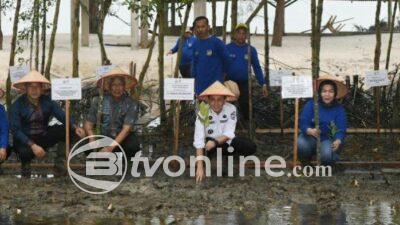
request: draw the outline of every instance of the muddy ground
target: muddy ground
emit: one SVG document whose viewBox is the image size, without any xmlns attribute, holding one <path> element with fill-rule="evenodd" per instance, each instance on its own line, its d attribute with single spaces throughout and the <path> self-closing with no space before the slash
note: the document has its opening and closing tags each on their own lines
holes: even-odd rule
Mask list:
<svg viewBox="0 0 400 225">
<path fill-rule="evenodd" d="M 252 176 L 229 178 L 208 178 L 202 185 L 197 185 L 193 178 L 186 176 L 178 178 L 170 178 L 160 174 L 153 178 L 127 179 L 116 189 L 109 193 L 102 195 L 87 194 L 73 185 L 69 178 L 39 178 L 26 180 L 7 175 L 0 177 L 0 214 L 15 215 L 20 211 L 21 215 L 32 217 L 43 216 L 50 217 L 64 215 L 73 218 L 134 218 L 138 216 L 159 217 L 173 215 L 177 218 L 185 218 L 198 215 L 204 215 L 234 211 L 241 211 L 245 213 L 254 213 L 262 211 L 273 205 L 290 205 L 294 203 L 305 204 L 315 204 L 320 213 L 333 212 L 339 209 L 341 203 L 349 203 L 366 205 L 378 202 L 388 202 L 396 208 L 394 210 L 400 211 L 400 197 L 398 189 L 400 185 L 400 173 L 383 174 L 376 171 L 362 174 L 350 174 L 343 172 L 337 172 L 330 178 L 285 177 L 277 178 L 269 177 L 262 173 L 261 177 Z"/>
<path fill-rule="evenodd" d="M 195 183 L 195 179 L 189 176 L 189 169 L 183 177 L 175 178 L 167 177 L 161 170 L 152 178 L 131 178 L 129 167 L 127 177 L 118 188 L 109 193 L 102 195 L 87 194 L 76 187 L 68 177 L 54 178 L 47 178 L 21 179 L 14 176 L 20 171 L 7 171 L 15 174 L 0 175 L 0 215 L 20 215 L 25 217 L 47 217 L 66 216 L 83 220 L 87 218 L 126 218 L 149 217 L 165 217 L 173 214 L 177 220 L 200 215 L 211 215 L 234 211 L 238 211 L 249 214 L 261 212 L 272 206 L 285 206 L 295 204 L 311 204 L 316 206 L 319 213 L 333 212 L 340 209 L 341 204 L 348 203 L 359 205 L 373 205 L 379 202 L 386 202 L 393 207 L 394 212 L 400 212 L 400 170 L 384 170 L 377 168 L 366 170 L 334 170 L 333 177 L 286 177 L 275 178 L 268 176 L 262 169 L 260 177 L 254 177 L 254 170 L 247 170 L 247 176 L 230 178 L 226 177 L 222 178 L 213 177 L 207 178 L 204 183 L 199 185 Z M 379 138 L 373 135 L 349 135 L 346 147 L 341 156 L 344 160 L 363 161 L 400 161 L 399 136 L 383 135 Z M 290 160 L 292 135 L 286 135 L 284 139 L 277 135 L 263 140 L 264 144 L 259 144 L 259 150 L 258 154 L 262 159 L 274 154 L 283 156 Z M 47 171 L 38 171 L 45 174 Z"/>
</svg>

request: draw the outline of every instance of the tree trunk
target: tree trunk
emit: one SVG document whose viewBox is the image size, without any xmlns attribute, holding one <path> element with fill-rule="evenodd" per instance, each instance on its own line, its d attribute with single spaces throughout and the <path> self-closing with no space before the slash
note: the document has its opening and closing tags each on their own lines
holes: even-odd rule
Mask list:
<svg viewBox="0 0 400 225">
<path fill-rule="evenodd" d="M 16 4 L 15 15 L 14 13 L 13 32 L 11 42 L 10 56 L 9 61 L 9 67 L 14 66 L 15 62 L 15 53 L 18 31 L 19 16 L 21 7 L 21 1 L 23 0 L 17 0 Z M 10 73 L 8 73 L 8 75 L 6 83 L 6 103 L 7 109 L 10 109 L 11 103 L 11 82 Z"/>
<path fill-rule="evenodd" d="M 98 4 L 100 4 L 96 1 L 91 0 L 90 2 L 89 0 L 89 22 L 90 20 L 89 26 L 89 30 L 90 34 L 97 34 L 98 28 L 98 23 L 99 25 L 98 18 Z"/>
<path fill-rule="evenodd" d="M 170 15 L 171 13 L 171 27 L 175 27 L 176 25 L 176 19 L 175 15 L 176 11 L 175 3 L 173 1 L 171 4 L 171 8 L 170 13 L 171 11 Z"/>
<path fill-rule="evenodd" d="M 141 48 L 148 48 L 149 46 L 148 34 L 149 30 L 148 19 L 148 10 L 149 12 L 148 0 L 141 0 L 141 17 L 140 25 L 141 31 L 140 44 Z"/>
<path fill-rule="evenodd" d="M 73 77 L 79 77 L 79 29 L 80 23 L 79 19 L 80 15 L 80 0 L 73 0 L 73 15 L 74 15 L 73 20 L 72 39 L 73 44 L 72 42 L 73 49 L 72 47 L 73 53 L 72 68 L 72 73 Z"/>
<path fill-rule="evenodd" d="M 212 33 L 215 35 L 217 35 L 217 24 L 216 26 L 217 17 L 216 12 L 217 4 L 216 0 L 212 0 Z"/>
<path fill-rule="evenodd" d="M 321 30 L 321 22 L 323 7 L 323 0 L 318 0 L 318 7 L 316 4 L 316 0 L 311 0 L 312 30 L 311 40 L 312 50 L 312 75 L 314 80 L 318 79 L 320 70 L 320 52 Z M 319 113 L 318 94 L 315 90 L 313 95 L 314 105 L 314 114 L 315 128 L 320 131 L 319 122 Z M 318 166 L 321 162 L 320 145 L 321 146 L 320 134 L 317 137 L 317 156 Z"/>
<path fill-rule="evenodd" d="M 222 34 L 223 38 L 223 42 L 226 43 L 227 25 L 227 19 L 229 4 L 229 0 L 225 0 L 224 10 L 223 27 L 222 32 L 223 32 Z"/>
<path fill-rule="evenodd" d="M 380 66 L 381 45 L 381 33 L 380 18 L 381 4 L 381 0 L 377 0 L 377 6 L 375 18 L 376 38 L 376 42 L 374 60 L 374 70 L 379 70 Z M 380 126 L 381 121 L 380 116 L 380 101 L 381 89 L 377 86 L 375 89 L 374 87 L 375 107 L 377 119 L 376 123 L 377 127 L 378 135 L 380 134 Z"/>
<path fill-rule="evenodd" d="M 102 65 L 110 65 L 111 63 L 107 56 L 106 50 L 105 50 L 103 34 L 104 29 L 104 25 L 105 19 L 107 15 L 109 10 L 112 3 L 112 0 L 105 0 L 100 3 L 100 7 L 99 11 L 98 20 L 99 24 L 98 25 L 98 31 L 97 33 L 99 41 L 101 53 L 101 61 Z"/>
<path fill-rule="evenodd" d="M 390 24 L 392 23 L 392 0 L 388 0 L 388 21 L 387 25 L 388 23 L 388 27 L 390 30 Z M 393 14 L 396 14 L 395 11 Z"/>
<path fill-rule="evenodd" d="M 35 0 L 34 12 L 35 28 L 34 26 L 35 34 L 36 34 L 35 37 L 36 44 L 35 45 L 35 70 L 39 71 L 39 58 L 40 40 L 40 2 L 39 0 Z"/>
<path fill-rule="evenodd" d="M 278 46 L 278 47 L 282 46 L 282 40 L 284 32 L 283 28 L 284 26 L 284 19 L 285 5 L 285 1 L 283 0 L 277 0 L 276 10 L 274 24 L 274 31 L 273 35 L 272 44 L 274 46 Z"/>
<path fill-rule="evenodd" d="M 238 17 L 238 0 L 232 0 L 231 11 L 231 40 L 233 40 L 233 34 L 235 29 L 237 25 Z"/>
<path fill-rule="evenodd" d="M 165 123 L 166 119 L 166 110 L 164 96 L 164 34 L 165 26 L 164 28 L 165 23 L 164 22 L 160 22 L 158 40 L 158 47 L 159 53 L 158 58 L 158 62 L 159 84 L 159 103 L 161 119 L 161 124 Z M 160 21 L 164 18 L 165 12 L 165 5 L 164 1 L 161 1 L 159 7 L 159 13 L 158 11 L 159 21 Z"/>
<path fill-rule="evenodd" d="M 58 25 L 58 21 L 60 9 L 60 4 L 61 0 L 57 0 L 56 2 L 54 18 L 53 19 L 53 26 L 50 41 L 49 46 L 49 50 L 47 62 L 45 72 L 45 77 L 48 79 L 50 79 L 50 74 L 53 56 L 55 45 L 55 41 Z"/>
<path fill-rule="evenodd" d="M 155 39 L 157 35 L 156 33 L 158 26 L 158 15 L 155 17 L 157 18 L 154 24 L 151 41 L 150 43 L 149 50 L 146 60 L 142 68 L 141 72 L 139 76 L 137 88 L 137 94 L 136 99 L 140 100 L 142 90 L 143 88 L 143 84 L 144 78 L 148 69 L 151 59 L 153 51 L 155 44 Z"/>
<path fill-rule="evenodd" d="M 1 23 L 2 23 L 2 9 L 1 4 L 2 6 L 2 0 L 0 0 L 0 50 L 3 50 L 3 35 Z"/>
<path fill-rule="evenodd" d="M 391 53 L 393 39 L 393 35 L 395 24 L 396 13 L 397 13 L 398 2 L 396 0 L 394 7 L 394 9 L 391 20 L 390 19 L 391 23 L 389 24 L 390 28 L 390 35 L 388 45 L 386 61 L 386 66 L 384 67 L 388 70 L 389 69 Z"/>
<path fill-rule="evenodd" d="M 43 4 L 42 13 L 43 18 L 42 19 L 42 52 L 41 69 L 41 73 L 44 74 L 45 64 L 46 40 L 46 35 L 47 23 L 46 19 L 47 13 L 47 1 L 45 0 L 41 0 L 43 1 L 42 4 Z"/>
</svg>

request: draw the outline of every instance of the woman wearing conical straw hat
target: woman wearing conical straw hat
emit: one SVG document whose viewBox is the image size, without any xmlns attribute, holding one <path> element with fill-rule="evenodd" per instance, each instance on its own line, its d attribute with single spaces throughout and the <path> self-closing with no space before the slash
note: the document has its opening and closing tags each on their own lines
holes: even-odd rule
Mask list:
<svg viewBox="0 0 400 225">
<path fill-rule="evenodd" d="M 30 163 L 33 158 L 42 158 L 46 155 L 46 150 L 51 147 L 60 142 L 65 142 L 65 129 L 64 125 L 55 125 L 49 126 L 49 120 L 54 117 L 65 125 L 65 113 L 58 104 L 42 93 L 50 88 L 50 82 L 38 72 L 33 70 L 23 77 L 12 86 L 25 93 L 12 104 L 10 118 L 11 130 L 14 140 L 13 144 L 15 152 L 18 154 L 21 161 L 21 175 L 24 177 L 30 177 L 31 172 L 30 167 Z M 80 137 L 84 137 L 84 130 L 76 125 L 73 119 L 70 120 L 76 135 Z M 58 152 L 60 156 L 64 158 L 64 152 Z M 57 165 L 56 168 L 60 169 L 64 167 L 61 165 Z"/>
<path fill-rule="evenodd" d="M 8 147 L 9 135 L 9 123 L 7 118 L 7 114 L 3 105 L 0 105 L 0 165 L 5 161 L 10 154 L 10 151 Z M 0 97 L 1 99 L 3 95 L 4 97 L 4 92 L 1 88 L 0 91 Z M 2 172 L 0 167 L 0 169 L 0 175 Z"/>
<path fill-rule="evenodd" d="M 97 81 L 97 86 L 105 91 L 104 97 L 101 103 L 102 108 L 100 111 L 100 124 L 97 124 L 98 120 L 98 110 L 100 98 L 96 98 L 93 100 L 84 125 L 86 133 L 90 136 L 94 135 L 94 127 L 101 125 L 100 134 L 113 138 L 118 143 L 119 143 L 125 152 L 128 158 L 133 157 L 136 152 L 140 150 L 140 146 L 139 141 L 133 130 L 138 117 L 138 103 L 125 92 L 132 89 L 137 85 L 137 80 L 118 67 L 116 67 L 110 71 Z M 116 150 L 116 146 L 110 146 L 102 149 L 105 152 L 112 152 Z"/>
<path fill-rule="evenodd" d="M 196 156 L 203 156 L 205 155 L 210 156 L 216 155 L 218 148 L 222 148 L 222 153 L 225 155 L 241 155 L 246 156 L 254 154 L 256 151 L 256 145 L 248 139 L 235 136 L 235 131 L 237 120 L 237 114 L 236 107 L 226 101 L 228 97 L 232 98 L 236 97 L 231 91 L 218 81 L 217 81 L 199 95 L 201 97 L 206 98 L 209 104 L 201 103 L 199 107 L 199 112 L 195 123 L 194 146 L 196 149 Z M 196 181 L 199 182 L 203 180 L 205 176 L 203 161 L 197 161 Z M 227 148 L 232 146 L 233 152 L 229 152 Z"/>
<path fill-rule="evenodd" d="M 338 77 L 327 75 L 323 75 L 318 78 L 317 83 L 317 89 L 319 97 L 319 122 L 321 142 L 321 163 L 324 165 L 332 165 L 339 160 L 339 152 L 343 145 L 346 136 L 347 122 L 346 113 L 344 108 L 337 100 L 345 97 L 348 91 L 344 81 Z M 301 133 L 298 139 L 298 155 L 303 164 L 307 164 L 314 155 L 316 155 L 316 139 L 318 132 L 314 125 L 314 105 L 313 100 L 309 100 L 304 107 L 300 115 L 299 126 Z"/>
</svg>

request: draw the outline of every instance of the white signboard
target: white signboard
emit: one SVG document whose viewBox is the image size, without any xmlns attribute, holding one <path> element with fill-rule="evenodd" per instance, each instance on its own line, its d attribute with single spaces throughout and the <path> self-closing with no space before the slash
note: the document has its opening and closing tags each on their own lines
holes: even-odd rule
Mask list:
<svg viewBox="0 0 400 225">
<path fill-rule="evenodd" d="M 104 76 L 107 73 L 116 67 L 116 65 L 108 65 L 106 66 L 100 66 L 96 68 L 96 74 L 97 80 Z"/>
<path fill-rule="evenodd" d="M 165 86 L 164 87 L 164 99 L 167 100 L 193 100 L 194 98 L 194 79 L 192 78 L 166 78 L 164 81 Z"/>
<path fill-rule="evenodd" d="M 58 79 L 53 78 L 51 81 L 52 85 L 51 94 L 53 100 L 79 100 L 82 98 L 81 79 L 79 78 L 56 78 Z"/>
<path fill-rule="evenodd" d="M 369 88 L 374 87 L 385 86 L 389 85 L 390 82 L 388 76 L 388 71 L 386 70 L 379 70 L 377 71 L 370 71 L 366 72 L 365 79 L 365 85 Z"/>
<path fill-rule="evenodd" d="M 280 87 L 282 82 L 282 77 L 285 76 L 292 76 L 292 72 L 287 70 L 277 70 L 279 71 L 270 70 L 269 78 L 270 86 L 273 87 Z"/>
<path fill-rule="evenodd" d="M 282 78 L 282 97 L 283 99 L 292 98 L 311 98 L 313 95 L 312 77 L 310 76 L 285 76 L 283 77 Z"/>
<path fill-rule="evenodd" d="M 30 70 L 28 66 L 26 65 L 23 65 L 19 66 L 13 66 L 9 68 L 10 72 L 11 83 L 14 83 L 21 79 L 24 76 L 28 74 Z"/>
</svg>

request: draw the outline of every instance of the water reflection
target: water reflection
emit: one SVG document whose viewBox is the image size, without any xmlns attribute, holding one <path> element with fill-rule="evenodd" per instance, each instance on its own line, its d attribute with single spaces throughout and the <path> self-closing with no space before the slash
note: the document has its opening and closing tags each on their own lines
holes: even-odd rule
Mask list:
<svg viewBox="0 0 400 225">
<path fill-rule="evenodd" d="M 171 215 L 164 218 L 148 218 L 138 217 L 134 219 L 116 219 L 70 218 L 62 216 L 47 218 L 33 216 L 29 217 L 0 215 L 0 225 L 14 225 L 18 224 L 25 225 L 42 225 L 65 224 L 63 225 L 78 224 L 109 225 L 166 225 L 170 224 L 185 225 L 263 225 L 353 225 L 357 225 L 361 224 L 370 225 L 374 224 L 389 225 L 400 224 L 400 217 L 396 212 L 394 206 L 386 202 L 380 203 L 373 203 L 363 206 L 351 204 L 342 204 L 339 209 L 323 213 L 318 208 L 316 205 L 308 204 L 293 204 L 290 206 L 279 206 L 271 207 L 265 211 L 252 214 L 246 214 L 238 211 L 222 214 L 202 215 L 192 218 L 176 218 Z"/>
</svg>

